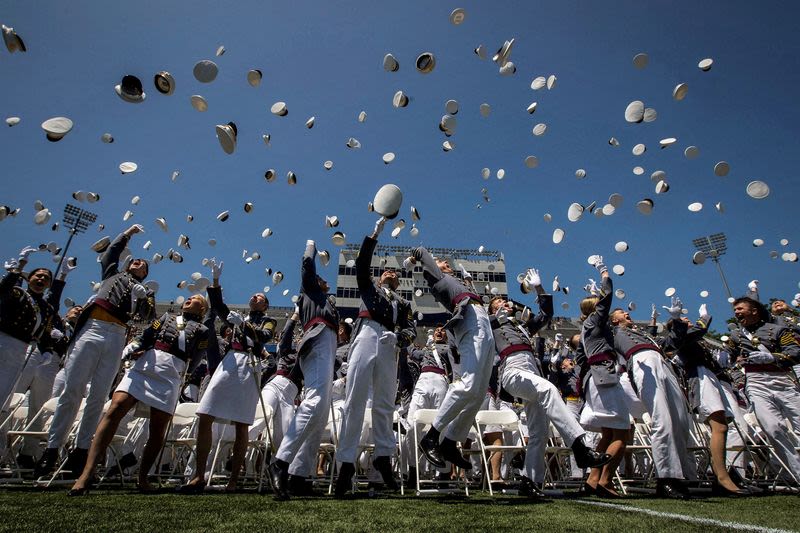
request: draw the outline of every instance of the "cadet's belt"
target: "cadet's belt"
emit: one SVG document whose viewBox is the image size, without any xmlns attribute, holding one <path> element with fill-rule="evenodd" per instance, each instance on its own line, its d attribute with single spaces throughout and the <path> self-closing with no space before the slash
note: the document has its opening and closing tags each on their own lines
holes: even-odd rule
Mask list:
<svg viewBox="0 0 800 533">
<path fill-rule="evenodd" d="M 368 310 L 364 310 L 358 312 L 358 318 L 365 318 L 374 321 L 382 326 L 386 329 L 390 331 L 394 329 L 394 324 L 391 324 L 391 321 L 389 320 L 385 323 L 382 322 L 373 318 Z"/>
<path fill-rule="evenodd" d="M 436 366 L 432 366 L 428 365 L 430 366 L 425 366 L 421 368 L 421 373 L 429 372 L 438 374 L 442 375 L 446 375 L 446 372 L 442 369 Z"/>
<path fill-rule="evenodd" d="M 249 352 L 249 347 L 238 342 L 232 342 L 230 346 L 232 350 L 243 352 Z"/>
<path fill-rule="evenodd" d="M 303 327 L 303 331 L 307 331 L 317 324 L 321 323 L 328 327 L 333 329 L 335 332 L 338 328 L 330 322 L 320 317 L 316 317 L 307 322 Z"/>
<path fill-rule="evenodd" d="M 742 367 L 745 373 L 758 372 L 762 372 L 779 373 L 781 374 L 789 372 L 789 369 L 783 369 L 778 367 L 773 364 L 746 364 Z"/>
<path fill-rule="evenodd" d="M 641 343 L 635 345 L 628 350 L 626 352 L 624 356 L 627 362 L 636 352 L 647 350 L 652 350 L 660 353 L 660 348 L 652 343 Z"/>
<path fill-rule="evenodd" d="M 161 341 L 156 341 L 154 344 L 154 348 L 160 351 L 168 353 L 173 356 L 185 362 L 188 358 L 186 354 L 182 354 L 171 351 L 171 344 Z"/>
<path fill-rule="evenodd" d="M 285 377 L 289 377 L 290 373 L 289 371 L 285 369 L 280 368 L 276 371 L 276 375 L 280 375 Z"/>
<path fill-rule="evenodd" d="M 501 360 L 514 353 L 519 352 L 531 352 L 532 350 L 531 345 L 521 344 L 514 344 L 507 347 L 500 352 L 499 356 Z"/>
<path fill-rule="evenodd" d="M 590 365 L 597 364 L 603 362 L 615 361 L 616 359 L 615 353 L 610 351 L 605 351 L 591 356 L 586 360 Z"/>
<path fill-rule="evenodd" d="M 473 293 L 468 292 L 464 292 L 459 294 L 452 299 L 452 305 L 455 307 L 459 305 L 464 299 L 469 299 L 471 304 L 483 305 L 479 296 Z"/>
<path fill-rule="evenodd" d="M 111 313 L 107 307 L 112 306 L 107 300 L 97 299 L 89 314 L 89 318 L 117 324 L 126 327 L 126 323 Z"/>
</svg>

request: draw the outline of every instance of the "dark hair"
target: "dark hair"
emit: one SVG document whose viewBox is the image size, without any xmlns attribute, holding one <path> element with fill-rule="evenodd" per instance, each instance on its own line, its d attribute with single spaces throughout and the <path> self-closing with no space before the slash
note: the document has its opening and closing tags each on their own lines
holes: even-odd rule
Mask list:
<svg viewBox="0 0 800 533">
<path fill-rule="evenodd" d="M 47 272 L 51 280 L 53 279 L 53 273 L 50 269 L 43 267 L 32 269 L 28 275 L 29 277 L 34 275 L 37 272 L 43 271 Z"/>
<path fill-rule="evenodd" d="M 742 303 L 744 303 L 748 305 L 752 308 L 757 310 L 760 317 L 763 321 L 768 321 L 770 316 L 768 311 L 764 305 L 760 302 L 750 297 L 744 296 L 745 297 L 740 297 L 734 300 L 732 304 L 734 307 Z"/>
<path fill-rule="evenodd" d="M 347 335 L 351 335 L 352 331 L 352 325 L 348 323 L 343 320 L 339 322 L 339 327 L 343 329 L 347 334 Z"/>
</svg>

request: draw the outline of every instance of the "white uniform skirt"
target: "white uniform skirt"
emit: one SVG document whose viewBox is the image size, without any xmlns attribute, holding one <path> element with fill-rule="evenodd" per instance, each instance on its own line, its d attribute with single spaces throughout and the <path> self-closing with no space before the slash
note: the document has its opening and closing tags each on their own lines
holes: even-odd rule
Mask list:
<svg viewBox="0 0 800 533">
<path fill-rule="evenodd" d="M 703 366 L 699 366 L 697 370 L 700 388 L 700 405 L 698 409 L 698 415 L 701 422 L 705 422 L 712 413 L 720 411 L 724 411 L 728 422 L 732 421 L 734 417 L 733 411 L 729 404 L 724 390 L 718 378 L 710 370 Z"/>
<path fill-rule="evenodd" d="M 593 377 L 591 375 L 586 383 L 585 402 L 580 418 L 580 423 L 586 430 L 599 432 L 601 428 L 626 429 L 630 427 L 630 416 L 625 393 L 621 385 L 599 387 L 595 385 Z"/>
<path fill-rule="evenodd" d="M 167 352 L 155 349 L 150 349 L 137 359 L 121 380 L 115 392 L 126 392 L 143 404 L 170 414 L 174 413 L 179 397 L 181 383 L 186 363 Z"/>
<path fill-rule="evenodd" d="M 256 386 L 250 361 L 250 355 L 244 352 L 230 350 L 215 371 L 201 400 L 197 410 L 197 414 L 205 414 L 223 420 L 252 425 L 255 419 L 255 414 L 260 392 Z"/>
</svg>

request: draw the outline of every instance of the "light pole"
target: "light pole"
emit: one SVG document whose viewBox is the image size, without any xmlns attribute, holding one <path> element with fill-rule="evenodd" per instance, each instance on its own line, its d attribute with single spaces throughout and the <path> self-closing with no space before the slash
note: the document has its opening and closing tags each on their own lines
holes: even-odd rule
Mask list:
<svg viewBox="0 0 800 533">
<path fill-rule="evenodd" d="M 724 255 L 727 249 L 726 241 L 727 239 L 724 233 L 717 233 L 709 236 L 697 238 L 693 240 L 694 246 L 712 260 L 716 265 L 720 274 L 723 284 L 729 298 L 733 298 L 732 294 L 726 279 L 719 260 L 720 256 Z"/>
<path fill-rule="evenodd" d="M 95 222 L 97 215 L 67 203 L 64 209 L 63 220 L 64 226 L 69 230 L 70 234 L 67 242 L 63 250 L 56 272 L 59 272 L 65 257 L 67 257 L 67 251 L 75 234 L 85 232 L 87 228 Z"/>
</svg>

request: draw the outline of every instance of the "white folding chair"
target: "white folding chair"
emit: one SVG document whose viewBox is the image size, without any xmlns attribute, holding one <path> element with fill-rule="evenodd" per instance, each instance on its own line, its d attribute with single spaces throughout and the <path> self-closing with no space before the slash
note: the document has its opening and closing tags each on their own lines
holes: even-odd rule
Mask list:
<svg viewBox="0 0 800 533">
<path fill-rule="evenodd" d="M 524 451 L 526 448 L 523 442 L 518 415 L 512 410 L 504 409 L 498 410 L 481 410 L 476 413 L 475 423 L 478 435 L 482 436 L 486 426 L 497 426 L 502 432 L 510 431 L 516 444 L 488 445 L 484 444 L 483 439 L 479 437 L 481 463 L 484 470 L 484 480 L 491 496 L 493 493 L 492 483 L 502 483 L 502 481 L 492 481 L 489 465 L 491 454 L 499 453 Z"/>
<path fill-rule="evenodd" d="M 435 480 L 423 480 L 420 476 L 420 452 L 419 447 L 416 443 L 420 441 L 419 436 L 419 426 L 423 426 L 422 431 L 427 431 L 434 421 L 438 411 L 437 409 L 417 409 L 414 414 L 413 419 L 409 421 L 414 440 L 414 463 L 416 474 L 415 484 L 416 490 L 416 495 L 426 494 L 447 493 L 453 493 L 458 491 L 458 488 L 441 488 L 443 482 Z M 469 495 L 467 481 L 463 479 L 463 489 L 466 495 Z M 422 489 L 423 485 L 434 487 Z"/>
</svg>

